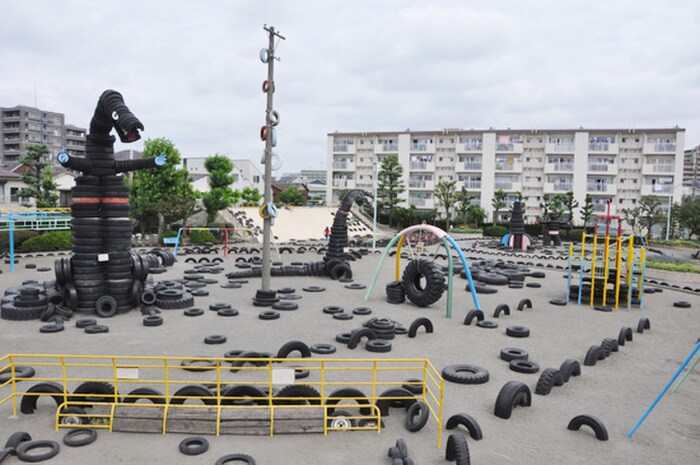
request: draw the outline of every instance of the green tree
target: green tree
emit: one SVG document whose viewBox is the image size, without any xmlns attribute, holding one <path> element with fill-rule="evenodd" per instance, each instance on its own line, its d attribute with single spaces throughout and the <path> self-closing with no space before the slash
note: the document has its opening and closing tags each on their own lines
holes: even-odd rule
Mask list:
<svg viewBox="0 0 700 465">
<path fill-rule="evenodd" d="M 677 219 L 680 226 L 688 229 L 691 237 L 700 235 L 700 197 L 696 196 L 697 197 L 687 197 L 678 205 L 674 205 L 672 210 L 673 218 Z"/>
<path fill-rule="evenodd" d="M 279 198 L 281 203 L 294 205 L 301 206 L 305 205 L 305 200 L 303 195 L 296 186 L 289 186 L 283 190 L 280 194 Z"/>
<path fill-rule="evenodd" d="M 584 204 L 580 211 L 580 217 L 584 228 L 587 227 L 588 223 L 593 216 L 593 205 L 592 196 L 588 193 L 585 197 Z"/>
<path fill-rule="evenodd" d="M 568 220 L 572 227 L 574 224 L 574 209 L 579 206 L 579 202 L 575 198 L 573 192 L 570 191 L 563 195 L 562 202 L 568 215 Z"/>
<path fill-rule="evenodd" d="M 494 210 L 493 213 L 493 222 L 496 223 L 498 211 L 502 210 L 506 206 L 506 202 L 507 194 L 504 190 L 500 189 L 494 190 L 494 196 L 492 200 L 492 206 Z"/>
<path fill-rule="evenodd" d="M 646 234 L 650 236 L 652 227 L 664 219 L 664 215 L 661 207 L 662 201 L 660 197 L 649 195 L 641 196 L 638 204 L 640 210 L 639 225 L 646 229 Z"/>
<path fill-rule="evenodd" d="M 168 159 L 165 165 L 157 168 L 134 171 L 130 192 L 130 201 L 134 218 L 138 220 L 142 232 L 156 229 L 158 234 L 162 234 L 166 226 L 176 221 L 181 221 L 184 226 L 188 217 L 198 211 L 196 206 L 197 192 L 192 188 L 187 170 L 176 168 L 181 160 L 180 153 L 171 141 L 165 138 L 147 139 L 142 154 L 142 158 L 151 158 L 164 153 Z"/>
<path fill-rule="evenodd" d="M 394 216 L 394 211 L 402 201 L 399 197 L 405 190 L 404 184 L 402 180 L 403 168 L 400 164 L 396 155 L 389 155 L 382 160 L 380 170 L 378 174 L 377 192 L 378 202 L 378 208 L 388 212 L 388 224 L 392 227 Z"/>
<path fill-rule="evenodd" d="M 213 224 L 219 211 L 229 207 L 237 201 L 240 192 L 232 190 L 230 186 L 235 179 L 231 175 L 234 165 L 228 157 L 219 154 L 210 156 L 205 159 L 205 167 L 208 173 L 209 192 L 204 193 L 202 197 L 203 203 L 207 213 L 207 220 L 208 224 Z"/>
<path fill-rule="evenodd" d="M 461 189 L 457 194 L 457 199 L 458 203 L 456 208 L 458 212 L 462 222 L 466 224 L 468 223 L 467 216 L 471 204 L 475 197 L 470 193 L 466 189 L 463 185 Z"/>
<path fill-rule="evenodd" d="M 446 222 L 446 231 L 449 231 L 451 218 L 451 210 L 458 200 L 458 195 L 456 191 L 456 180 L 451 180 L 447 181 L 439 181 L 433 193 L 439 205 L 442 205 L 445 210 Z"/>
<path fill-rule="evenodd" d="M 258 206 L 262 198 L 262 194 L 260 192 L 257 188 L 245 187 L 240 194 L 240 199 L 243 203 L 243 206 Z"/>
<path fill-rule="evenodd" d="M 623 218 L 633 231 L 635 230 L 639 219 L 641 214 L 641 210 L 639 206 L 634 208 L 625 208 L 621 210 Z"/>
<path fill-rule="evenodd" d="M 475 225 L 473 226 L 477 227 L 484 222 L 483 221 L 486 217 L 486 212 L 482 207 L 478 205 L 470 204 L 467 210 L 466 216 L 466 220 L 467 224 Z"/>
<path fill-rule="evenodd" d="M 44 157 L 50 153 L 48 147 L 44 145 L 35 144 L 28 146 L 26 155 L 20 158 L 19 162 L 30 168 L 21 175 L 21 180 L 29 187 L 24 187 L 18 190 L 17 195 L 21 198 L 26 199 L 35 198 L 35 203 L 37 208 L 50 208 L 55 207 L 58 196 L 56 189 L 56 185 L 53 181 L 52 176 L 52 172 Z M 28 202 L 23 205 L 29 206 Z"/>
</svg>

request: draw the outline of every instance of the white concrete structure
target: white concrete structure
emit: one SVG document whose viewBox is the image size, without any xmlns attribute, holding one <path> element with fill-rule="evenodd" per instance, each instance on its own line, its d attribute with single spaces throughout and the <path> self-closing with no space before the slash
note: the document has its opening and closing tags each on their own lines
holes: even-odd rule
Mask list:
<svg viewBox="0 0 700 465">
<path fill-rule="evenodd" d="M 256 188 L 262 194 L 264 191 L 264 182 L 262 174 L 256 165 L 251 160 L 245 159 L 230 159 L 234 165 L 231 175 L 235 178 L 230 187 L 234 190 L 242 191 L 245 187 Z M 183 159 L 183 165 L 190 174 L 197 175 L 204 175 L 204 177 L 195 176 L 196 180 L 193 184 L 194 188 L 202 192 L 208 192 L 209 189 L 207 176 L 207 171 L 204 165 L 206 157 L 191 157 Z"/>
<path fill-rule="evenodd" d="M 422 209 L 438 208 L 432 192 L 439 181 L 456 180 L 458 191 L 463 186 L 477 198 L 490 220 L 493 216 L 492 200 L 496 189 L 503 189 L 508 195 L 507 208 L 496 213 L 505 219 L 518 191 L 523 195 L 526 222 L 533 223 L 542 212 L 540 205 L 545 194 L 563 194 L 571 190 L 581 206 L 587 194 L 592 195 L 595 213 L 603 213 L 610 198 L 613 214 L 635 206 L 642 195 L 673 196 L 674 203 L 681 201 L 682 189 L 675 189 L 683 180 L 684 128 L 670 129 L 501 130 L 497 129 L 482 130 L 445 129 L 440 131 L 351 133 L 332 133 L 327 135 L 327 202 L 329 206 L 338 205 L 338 196 L 345 189 L 359 188 L 372 192 L 376 164 L 389 155 L 396 155 L 403 169 L 403 179 L 406 190 L 402 195 L 405 207 L 412 205 Z M 575 211 L 574 220 L 579 223 L 579 213 Z"/>
</svg>

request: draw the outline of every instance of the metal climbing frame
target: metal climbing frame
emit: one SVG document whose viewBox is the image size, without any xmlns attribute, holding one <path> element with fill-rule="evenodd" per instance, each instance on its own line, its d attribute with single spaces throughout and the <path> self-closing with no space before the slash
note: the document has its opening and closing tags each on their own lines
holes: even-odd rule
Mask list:
<svg viewBox="0 0 700 465">
<path fill-rule="evenodd" d="M 70 208 L 48 208 L 31 210 L 21 209 L 0 209 L 0 231 L 7 231 L 9 235 L 8 239 L 10 259 L 10 271 L 14 273 L 14 230 L 33 230 L 37 231 L 46 230 L 63 230 L 70 229 L 71 221 Z"/>
<path fill-rule="evenodd" d="M 310 411 L 315 410 L 317 423 L 324 435 L 336 430 L 381 430 L 380 411 L 376 401 L 422 400 L 428 406 L 431 416 L 437 423 L 437 446 L 441 444 L 444 385 L 444 379 L 428 359 L 336 359 L 310 358 L 237 358 L 169 357 L 45 354 L 11 354 L 0 358 L 0 374 L 10 375 L 8 380 L 0 384 L 0 406 L 11 402 L 13 415 L 17 415 L 19 402 L 24 396 L 53 397 L 60 404 L 56 412 L 55 428 L 72 428 L 82 426 L 80 421 L 67 424 L 61 420 L 65 417 L 83 417 L 91 422 L 91 427 L 114 431 L 123 413 L 134 408 L 157 409 L 160 422 L 156 432 L 164 434 L 172 430 L 172 413 L 200 413 L 212 420 L 210 434 L 220 435 L 232 432 L 222 427 L 224 420 L 253 411 L 267 418 L 270 437 L 276 433 L 275 422 L 281 411 L 289 413 L 290 409 Z M 256 400 L 260 405 L 232 405 L 234 401 L 250 400 L 249 396 L 224 396 L 227 386 L 255 386 L 266 394 Z M 317 390 L 321 397 L 282 397 L 273 394 L 276 387 L 291 384 L 310 386 Z M 340 387 L 351 387 L 370 393 L 361 398 L 344 396 L 341 400 L 357 400 L 365 403 L 342 404 L 321 402 Z M 99 403 L 95 402 L 96 393 L 78 394 L 73 392 L 78 385 L 88 381 L 111 384 L 110 392 L 101 394 Z M 344 418 L 353 424 L 334 426 L 328 410 L 339 407 L 353 414 Z M 212 396 L 174 394 L 187 385 L 209 386 Z M 62 392 L 27 392 L 37 382 L 57 382 Z M 421 393 L 412 396 L 383 394 L 388 390 L 408 385 Z M 122 394 L 144 386 L 158 390 L 158 395 Z M 30 378 L 21 378 L 22 372 L 16 369 L 22 366 L 32 366 L 37 374 Z M 94 407 L 84 414 L 65 413 L 65 408 L 70 407 Z M 308 369 L 309 376 L 295 384 L 295 373 Z M 134 403 L 137 399 L 150 399 L 151 403 Z M 309 401 L 309 405 L 292 405 L 296 401 Z M 185 402 L 196 401 L 195 405 Z"/>
<path fill-rule="evenodd" d="M 431 225 L 422 224 L 408 227 L 398 233 L 388 244 L 383 253 L 372 280 L 365 294 L 365 300 L 369 300 L 371 294 L 384 262 L 390 251 L 393 246 L 397 245 L 396 256 L 396 280 L 400 281 L 400 260 L 401 250 L 407 236 L 412 233 L 418 231 L 428 231 L 436 236 L 445 249 L 448 262 L 448 282 L 446 310 L 446 317 L 451 319 L 452 310 L 453 257 L 450 248 L 450 244 L 457 253 L 463 266 L 469 285 L 470 291 L 475 308 L 480 309 L 479 302 L 468 263 L 461 249 L 451 236 L 441 229 Z"/>
</svg>

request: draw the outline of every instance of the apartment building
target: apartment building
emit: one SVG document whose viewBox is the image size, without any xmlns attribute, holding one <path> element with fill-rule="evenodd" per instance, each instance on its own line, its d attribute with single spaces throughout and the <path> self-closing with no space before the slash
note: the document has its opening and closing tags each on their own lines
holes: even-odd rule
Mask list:
<svg viewBox="0 0 700 465">
<path fill-rule="evenodd" d="M 699 145 L 692 149 L 686 150 L 684 155 L 683 174 L 684 196 L 693 196 L 700 195 L 700 145 Z"/>
<path fill-rule="evenodd" d="M 234 167 L 231 173 L 234 179 L 231 189 L 240 190 L 247 187 L 256 188 L 262 193 L 264 192 L 264 181 L 262 173 L 254 162 L 248 159 L 231 159 Z M 182 160 L 182 165 L 190 174 L 195 175 L 196 180 L 193 184 L 196 189 L 202 192 L 209 192 L 207 173 L 205 166 L 206 157 L 189 157 Z"/>
<path fill-rule="evenodd" d="M 61 166 L 56 162 L 56 156 L 63 147 L 70 155 L 79 156 L 85 156 L 86 129 L 65 123 L 65 116 L 61 113 L 47 111 L 32 107 L 19 105 L 11 108 L 0 107 L 0 126 L 2 130 L 2 144 L 0 144 L 0 163 L 7 168 L 16 166 L 20 158 L 25 155 L 27 146 L 35 144 L 44 144 L 50 149 L 49 161 L 53 167 Z"/>
<path fill-rule="evenodd" d="M 518 192 L 523 196 L 526 222 L 533 223 L 543 212 L 540 206 L 545 194 L 562 194 L 571 191 L 582 206 L 588 193 L 592 196 L 596 213 L 604 213 L 610 199 L 612 214 L 620 213 L 623 208 L 634 208 L 642 195 L 673 196 L 673 202 L 680 202 L 683 171 L 684 129 L 605 129 L 527 130 L 496 129 L 482 130 L 444 129 L 440 131 L 333 133 L 327 135 L 327 164 L 328 180 L 326 193 L 328 205 L 337 205 L 341 193 L 347 189 L 358 188 L 372 192 L 375 174 L 383 158 L 394 154 L 403 168 L 403 179 L 406 190 L 402 195 L 403 206 L 414 205 L 420 209 L 440 208 L 432 193 L 439 181 L 455 180 L 459 191 L 463 186 L 486 212 L 488 219 L 506 220 Z M 499 188 L 508 194 L 506 208 L 493 212 L 492 198 Z M 577 223 L 580 215 L 575 210 L 574 218 Z"/>
</svg>

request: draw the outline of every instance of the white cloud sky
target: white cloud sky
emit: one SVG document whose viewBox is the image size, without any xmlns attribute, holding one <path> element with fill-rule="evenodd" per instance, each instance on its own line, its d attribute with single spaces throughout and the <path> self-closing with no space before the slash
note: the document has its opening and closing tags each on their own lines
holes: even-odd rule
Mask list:
<svg viewBox="0 0 700 465">
<path fill-rule="evenodd" d="M 185 157 L 221 153 L 236 158 L 260 159 L 264 145 L 259 139 L 266 99 L 260 88 L 268 70 L 257 55 L 268 44 L 263 24 L 273 25 L 287 38 L 277 48 L 275 109 L 281 114 L 276 151 L 283 163 L 280 172 L 325 168 L 326 134 L 334 131 L 435 130 L 447 127 L 477 128 L 685 127 L 687 148 L 700 144 L 700 43 L 693 35 L 700 24 L 700 1 L 615 0 L 591 2 L 561 0 L 479 1 L 278 1 L 208 0 L 188 1 L 0 0 L 0 106 L 34 105 L 41 108 L 65 113 L 69 123 L 87 127 L 100 93 L 107 88 L 117 89 L 145 126 L 144 138 L 165 137 L 173 141 Z"/>
</svg>

